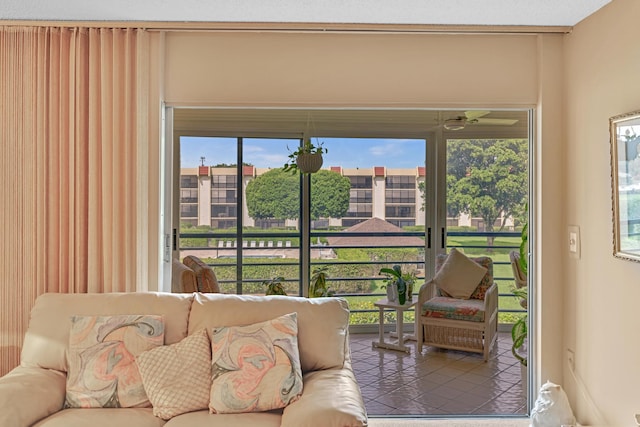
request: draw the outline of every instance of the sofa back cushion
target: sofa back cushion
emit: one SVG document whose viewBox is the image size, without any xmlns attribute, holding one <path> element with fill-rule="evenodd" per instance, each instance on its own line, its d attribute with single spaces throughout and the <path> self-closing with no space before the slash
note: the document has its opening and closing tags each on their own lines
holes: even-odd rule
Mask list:
<svg viewBox="0 0 640 427">
<path fill-rule="evenodd" d="M 347 302 L 341 298 L 307 298 L 283 296 L 263 296 L 216 294 L 195 294 L 189 322 L 189 335 L 205 327 L 211 338 L 211 332 L 214 327 L 247 325 L 269 320 L 293 312 L 297 313 L 299 353 L 302 371 L 307 372 L 321 369 L 340 368 L 344 365 L 348 344 L 347 345 L 349 314 Z"/>
<path fill-rule="evenodd" d="M 68 372 L 67 355 L 71 325 L 71 315 L 98 315 L 141 314 L 162 315 L 165 323 L 165 344 L 173 344 L 186 337 L 189 312 L 193 294 L 175 294 L 150 292 L 143 293 L 67 294 L 49 293 L 38 296 L 32 310 L 29 326 L 25 336 L 21 356 L 21 366 L 38 367 Z"/>
</svg>

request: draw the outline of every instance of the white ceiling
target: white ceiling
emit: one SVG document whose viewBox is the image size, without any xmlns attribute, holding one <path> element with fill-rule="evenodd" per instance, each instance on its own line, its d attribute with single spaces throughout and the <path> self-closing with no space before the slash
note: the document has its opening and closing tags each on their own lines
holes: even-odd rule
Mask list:
<svg viewBox="0 0 640 427">
<path fill-rule="evenodd" d="M 567 26 L 573 26 L 612 0 L 374 0 L 108 0 L 0 0 L 0 20 L 108 21 L 233 22 L 284 22 L 380 24 L 466 25 Z"/>
</svg>

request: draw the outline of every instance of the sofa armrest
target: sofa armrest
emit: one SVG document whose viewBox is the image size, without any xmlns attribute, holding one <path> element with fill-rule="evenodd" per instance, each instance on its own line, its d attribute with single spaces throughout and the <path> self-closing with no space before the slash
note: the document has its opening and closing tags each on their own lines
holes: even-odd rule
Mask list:
<svg viewBox="0 0 640 427">
<path fill-rule="evenodd" d="M 304 375 L 303 380 L 304 384 L 303 393 L 300 398 L 286 407 L 283 412 L 281 426 L 286 427 L 358 427 L 367 426 L 367 418 L 366 411 L 360 390 L 352 370 L 347 367 L 340 369 L 330 369 L 310 372 Z"/>
<path fill-rule="evenodd" d="M 0 426 L 28 427 L 40 420 L 62 409 L 65 400 L 66 384 L 66 376 L 63 372 L 35 367 L 25 367 L 19 366 L 0 378 L 0 402 L 2 402 L 2 409 L 0 413 Z"/>
</svg>

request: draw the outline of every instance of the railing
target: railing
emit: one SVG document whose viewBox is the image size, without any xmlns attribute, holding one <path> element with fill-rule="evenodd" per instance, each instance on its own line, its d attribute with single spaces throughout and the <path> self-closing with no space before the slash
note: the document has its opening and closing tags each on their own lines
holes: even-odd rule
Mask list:
<svg viewBox="0 0 640 427">
<path fill-rule="evenodd" d="M 180 233 L 181 242 L 199 243 L 192 239 L 206 239 L 207 244 L 180 247 L 181 253 L 192 253 L 205 259 L 210 258 L 209 264 L 215 268 L 220 283 L 225 292 L 246 293 L 265 293 L 261 283 L 278 275 L 283 275 L 288 292 L 298 294 L 302 292 L 300 283 L 307 283 L 301 276 L 301 270 L 298 259 L 300 255 L 300 232 L 279 231 L 275 232 L 211 233 Z M 381 267 L 394 265 L 413 266 L 422 274 L 417 274 L 417 287 L 424 282 L 424 245 L 409 245 L 385 244 L 385 238 L 425 238 L 425 232 L 375 232 L 371 233 L 318 231 L 312 231 L 309 236 L 312 242 L 322 239 L 324 243 L 311 245 L 312 254 L 322 251 L 336 252 L 346 250 L 356 250 L 374 252 L 384 250 L 393 253 L 408 250 L 415 254 L 416 258 L 406 259 L 390 257 L 386 259 L 333 259 L 311 258 L 311 268 L 326 265 L 338 271 L 340 275 L 330 274 L 327 278 L 328 287 L 335 289 L 355 289 L 346 284 L 358 283 L 364 287 L 369 286 L 369 292 L 339 291 L 334 295 L 344 297 L 350 301 L 352 318 L 371 318 L 371 323 L 377 322 L 377 311 L 372 302 L 386 295 L 379 286 L 386 278 L 377 274 Z M 513 315 L 526 312 L 519 305 L 511 290 L 514 281 L 508 255 L 510 251 L 518 248 L 520 232 L 483 232 L 449 231 L 447 235 L 448 247 L 461 248 L 471 256 L 488 255 L 494 260 L 494 281 L 498 283 L 500 300 L 499 317 L 502 323 L 511 323 Z M 377 239 L 375 246 L 358 244 L 328 244 L 329 239 L 346 237 L 370 239 Z M 288 255 L 298 254 L 292 258 L 273 258 L 274 254 L 286 251 Z M 260 268 L 275 272 L 288 272 L 289 274 L 273 274 L 259 273 Z M 490 246 L 485 242 L 490 237 L 502 243 Z M 349 271 L 360 272 L 356 275 L 345 274 Z M 244 260 L 240 263 L 236 261 L 238 255 Z M 273 241 L 290 242 L 279 245 Z M 236 276 L 230 275 L 228 271 L 234 271 Z M 408 322 L 413 314 L 408 312 Z M 368 267 L 369 274 L 362 273 Z M 244 242 L 238 247 L 238 241 Z"/>
</svg>

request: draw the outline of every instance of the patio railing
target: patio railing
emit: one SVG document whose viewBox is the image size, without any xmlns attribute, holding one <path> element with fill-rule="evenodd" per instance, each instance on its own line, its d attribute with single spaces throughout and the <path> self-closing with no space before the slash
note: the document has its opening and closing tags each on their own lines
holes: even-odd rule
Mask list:
<svg viewBox="0 0 640 427">
<path fill-rule="evenodd" d="M 425 232 L 389 232 L 355 233 L 324 231 L 311 231 L 310 241 L 315 243 L 310 246 L 311 272 L 317 267 L 326 265 L 328 269 L 327 283 L 337 296 L 345 297 L 350 303 L 352 324 L 377 324 L 377 310 L 372 303 L 386 295 L 383 286 L 385 277 L 378 274 L 380 268 L 399 264 L 405 270 L 417 271 L 417 289 L 425 280 L 424 244 L 398 245 L 400 238 L 425 238 Z M 302 295 L 303 277 L 299 259 L 304 259 L 300 246 L 301 234 L 295 231 L 245 232 L 239 233 L 181 233 L 181 257 L 190 254 L 197 255 L 214 268 L 223 292 L 234 293 L 265 294 L 264 281 L 280 276 L 289 295 Z M 520 232 L 492 232 L 448 231 L 447 238 L 450 247 L 460 248 L 470 256 L 486 255 L 494 260 L 494 279 L 499 288 L 499 319 L 501 323 L 511 324 L 515 316 L 525 313 L 512 292 L 514 281 L 509 260 L 509 251 L 518 249 Z M 353 237 L 356 244 L 330 244 L 331 238 Z M 367 245 L 357 244 L 357 239 L 369 239 Z M 412 321 L 413 313 L 408 311 L 406 321 Z M 394 312 L 389 312 L 389 321 L 393 320 Z M 494 245 L 487 244 L 488 239 L 493 239 Z M 371 246 L 371 240 L 375 240 L 375 246 Z"/>
</svg>

